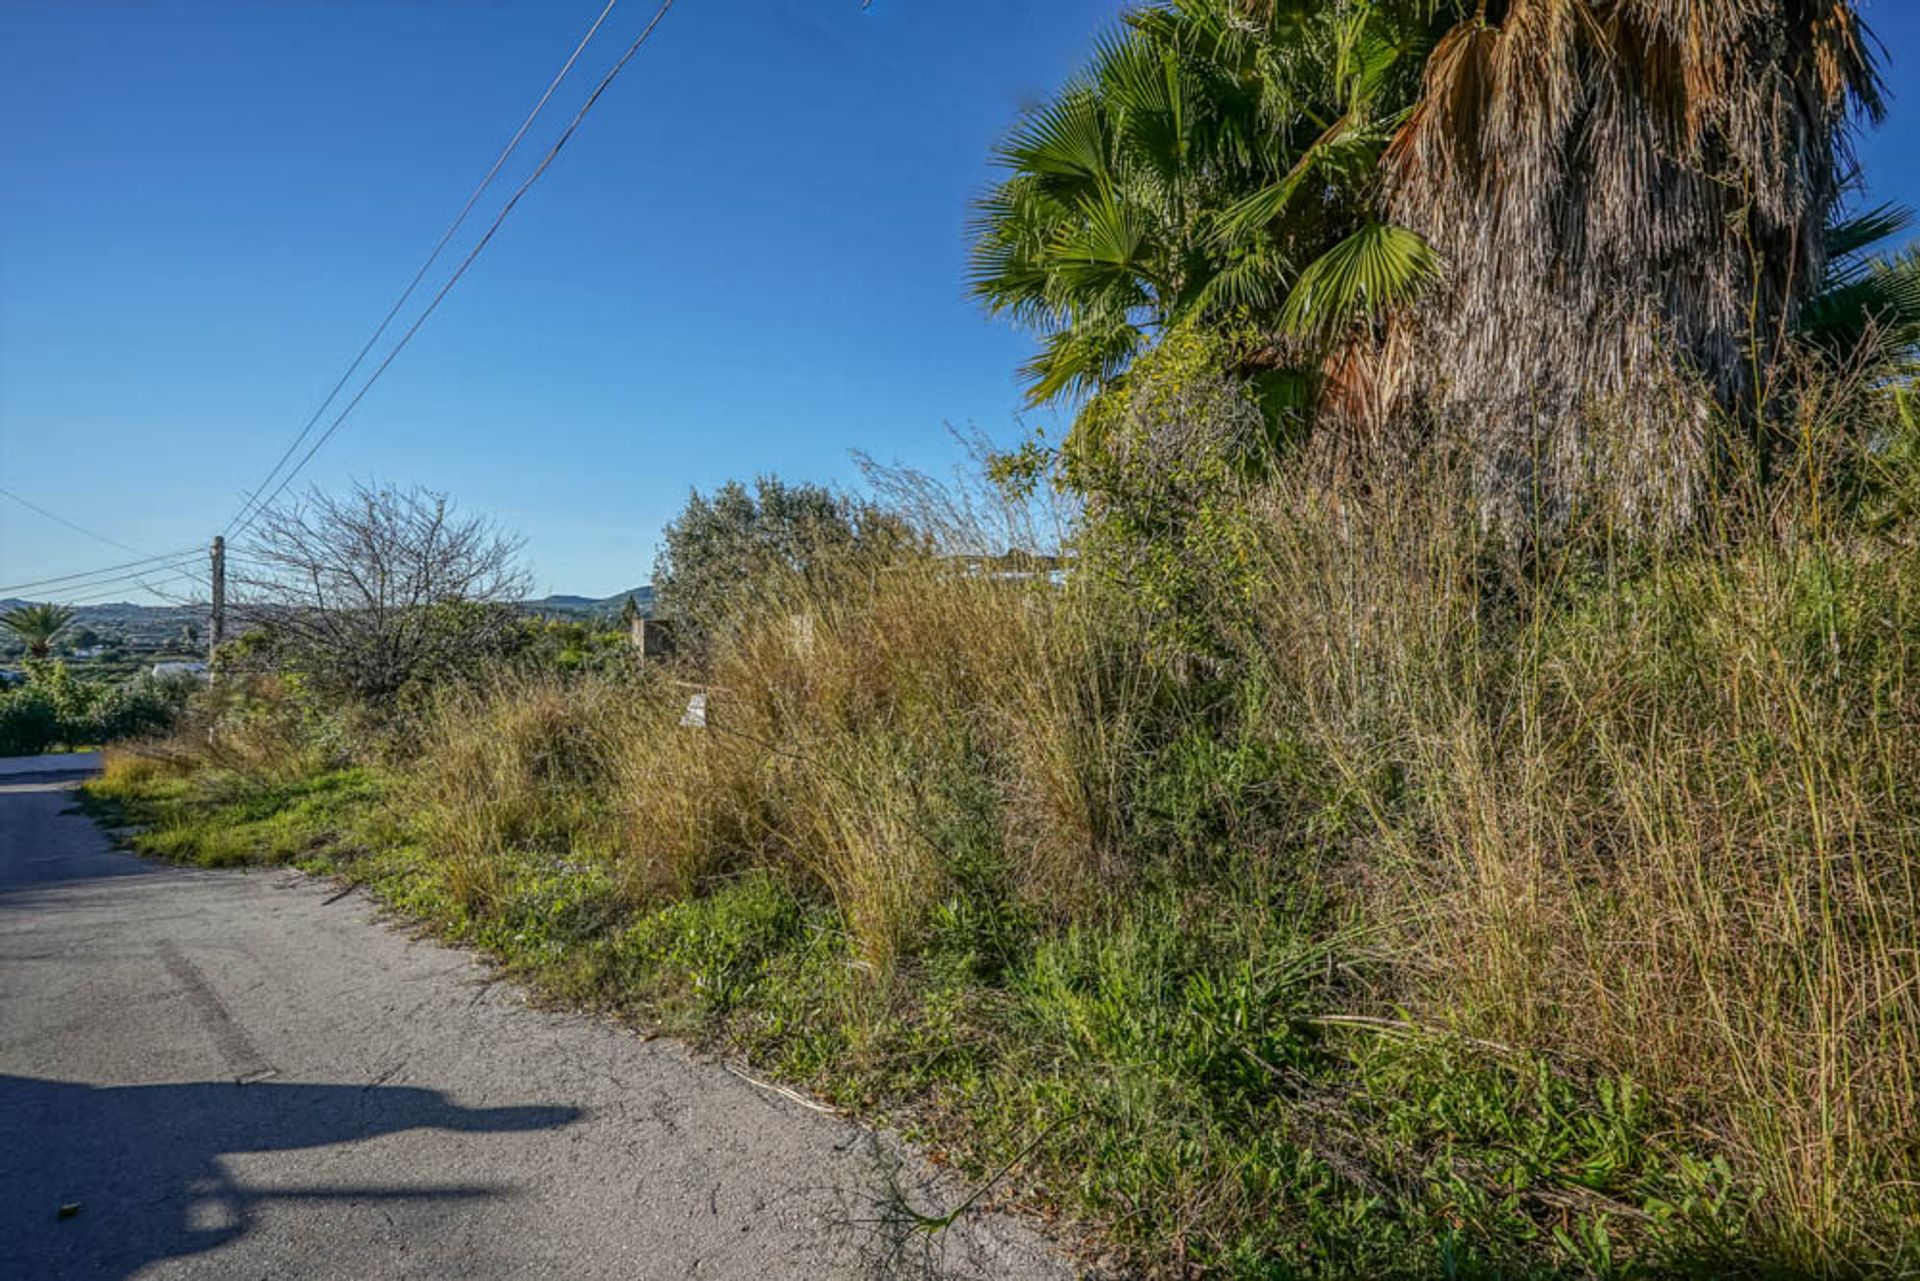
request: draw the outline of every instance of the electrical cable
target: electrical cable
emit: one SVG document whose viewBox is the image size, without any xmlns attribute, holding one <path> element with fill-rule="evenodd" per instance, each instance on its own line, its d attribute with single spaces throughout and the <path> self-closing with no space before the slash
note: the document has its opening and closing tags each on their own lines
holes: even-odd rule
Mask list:
<svg viewBox="0 0 1920 1281">
<path fill-rule="evenodd" d="M 193 574 L 202 578 L 208 577 L 208 571 L 198 567 L 190 560 L 141 571 L 114 579 L 100 580 L 61 589 L 63 593 L 101 593 L 109 596 L 116 592 L 123 592 L 137 588 L 151 590 L 148 584 L 156 579 L 164 581 L 182 574 Z"/>
<path fill-rule="evenodd" d="M 534 171 L 518 187 L 480 239 L 418 317 L 333 421 L 263 502 L 257 502 L 251 515 L 230 535 L 235 538 L 245 533 L 262 510 L 278 498 L 340 427 L 436 310 L 486 247 L 527 192 L 549 168 L 603 94 L 649 40 L 676 0 L 664 0 L 645 28 L 603 78 Z"/>
<path fill-rule="evenodd" d="M 404 307 L 526 135 L 614 9 L 618 0 L 608 2 L 564 63 L 414 275 L 347 368 L 299 432 L 225 527 L 228 535 L 257 504 L 258 498 L 313 430 Z"/>
<path fill-rule="evenodd" d="M 43 507 L 1 486 L 0 495 L 54 522 L 102 543 L 136 555 L 140 555 L 140 549 L 98 533 Z"/>
<path fill-rule="evenodd" d="M 171 566 L 157 562 L 183 563 L 189 558 L 204 554 L 201 549 L 191 548 L 120 564 L 1 587 L 0 595 L 8 595 L 58 584 L 71 584 L 62 590 L 84 590 L 116 579 L 101 579 L 101 584 L 73 581 L 83 579 L 98 579 L 102 576 L 146 566 L 137 572 L 149 574 L 156 573 Z M 122 579 L 137 576 L 123 573 L 117 576 Z"/>
</svg>

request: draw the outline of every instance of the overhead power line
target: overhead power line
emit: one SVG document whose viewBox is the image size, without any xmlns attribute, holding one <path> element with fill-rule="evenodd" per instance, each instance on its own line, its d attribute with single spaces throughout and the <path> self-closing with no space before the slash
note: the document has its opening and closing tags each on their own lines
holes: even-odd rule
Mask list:
<svg viewBox="0 0 1920 1281">
<path fill-rule="evenodd" d="M 140 555 L 140 549 L 98 533 L 41 506 L 1 486 L 0 495 L 41 516 L 65 527 L 102 543 L 136 555 Z"/>
<path fill-rule="evenodd" d="M 235 529 L 230 525 L 230 539 L 236 539 L 247 531 L 263 509 L 277 499 L 334 434 L 427 321 L 483 251 L 534 183 L 545 173 L 608 88 L 646 44 L 672 8 L 676 0 L 663 0 L 647 25 L 604 76 L 535 169 L 514 192 L 487 229 L 425 308 L 351 399 L 263 501 L 254 496 L 252 513 Z"/>
<path fill-rule="evenodd" d="M 191 548 L 180 551 L 106 567 L 0 587 L 0 594 L 9 595 L 23 591 L 28 591 L 58 584 L 70 584 L 65 590 L 85 590 L 95 585 L 92 581 L 76 583 L 75 580 L 94 580 L 101 576 L 144 566 L 140 573 L 153 574 L 170 566 L 160 562 L 184 562 L 187 558 L 201 555 L 200 549 Z M 100 582 L 113 581 L 101 578 Z M 122 578 L 133 576 L 122 574 Z"/>
<path fill-rule="evenodd" d="M 410 299 L 502 169 L 615 8 L 619 0 L 609 0 L 494 161 L 443 234 L 342 375 L 259 484 L 250 493 L 226 528 L 227 535 L 259 505 L 259 498 L 320 421 Z"/>
<path fill-rule="evenodd" d="M 183 572 L 204 572 L 196 568 L 196 562 L 203 553 L 110 578 L 102 578 L 53 588 L 41 594 L 51 596 L 71 596 L 77 593 L 121 592 L 137 588 L 147 588 L 149 582 L 163 575 L 176 575 Z"/>
<path fill-rule="evenodd" d="M 171 605 L 178 606 L 191 605 L 197 603 L 193 598 L 182 596 L 168 589 L 184 582 L 204 588 L 207 580 L 204 575 L 185 572 L 150 583 L 138 584 L 141 588 Z M 84 607 L 115 602 L 126 593 L 125 587 L 117 590 L 63 602 L 72 607 Z"/>
<path fill-rule="evenodd" d="M 191 570 L 183 571 L 199 553 L 184 552 L 130 562 L 125 564 L 0 590 L 5 593 L 58 583 L 57 594 L 104 592 L 98 598 L 70 603 L 93 604 L 124 593 L 129 583 L 165 600 L 180 602 L 165 587 L 194 576 Z M 104 544 L 138 554 L 138 549 L 92 530 L 35 503 L 1 486 L 0 495 L 47 519 Z M 172 576 L 159 579 L 160 587 L 150 579 L 172 570 Z M 126 570 L 136 565 L 145 567 L 115 574 L 114 570 Z"/>
</svg>

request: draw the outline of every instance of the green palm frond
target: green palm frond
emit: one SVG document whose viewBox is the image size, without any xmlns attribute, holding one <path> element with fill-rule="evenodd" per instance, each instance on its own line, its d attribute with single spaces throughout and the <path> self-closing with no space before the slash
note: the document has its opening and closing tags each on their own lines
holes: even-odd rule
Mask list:
<svg viewBox="0 0 1920 1281">
<path fill-rule="evenodd" d="M 1223 211 L 1216 234 L 1227 240 L 1238 240 L 1286 215 L 1301 189 L 1324 190 L 1341 181 L 1365 181 L 1374 172 L 1385 144 L 1385 133 L 1349 116 L 1343 116 L 1301 154 L 1293 168 L 1278 181 L 1235 201 Z"/>
<path fill-rule="evenodd" d="M 1920 246 L 1891 255 L 1871 253 L 1879 244 L 1912 228 L 1914 211 L 1899 205 L 1884 205 L 1834 222 L 1824 234 L 1828 263 L 1820 288 L 1800 306 L 1796 336 L 1817 349 L 1837 357 L 1883 364 L 1908 359 L 1920 346 Z"/>
<path fill-rule="evenodd" d="M 1838 219 L 1827 228 L 1822 245 L 1830 263 L 1849 261 L 1864 251 L 1911 229 L 1915 220 L 1914 211 L 1906 206 L 1887 203 L 1851 216 Z"/>
<path fill-rule="evenodd" d="M 1171 48 L 1156 47 L 1142 40 L 1113 40 L 1102 50 L 1097 74 L 1105 107 L 1116 132 L 1124 136 L 1128 159 L 1152 172 L 1161 184 L 1176 188 L 1187 180 L 1190 155 L 1190 90 L 1183 62 Z"/>
<path fill-rule="evenodd" d="M 1076 293 L 1087 290 L 1104 292 L 1120 275 L 1143 283 L 1152 280 L 1158 271 L 1152 255 L 1148 220 L 1138 208 L 1111 197 L 1083 202 L 1079 217 L 1066 228 L 1052 247 L 1061 281 Z"/>
<path fill-rule="evenodd" d="M 1388 309 L 1411 302 L 1439 276 L 1439 261 L 1425 238 L 1406 228 L 1372 219 L 1303 269 L 1280 312 L 1280 327 L 1296 336 L 1322 338 L 1338 332 L 1362 317 L 1378 321 Z"/>
<path fill-rule="evenodd" d="M 1079 397 L 1089 394 L 1118 376 L 1149 341 L 1146 331 L 1122 319 L 1105 316 L 1088 318 L 1048 335 L 1039 354 L 1023 365 L 1021 372 L 1028 380 L 1028 403 L 1036 405 L 1062 397 Z"/>
<path fill-rule="evenodd" d="M 22 605 L 0 615 L 0 625 L 12 632 L 25 644 L 29 653 L 35 657 L 44 657 L 49 653 L 51 643 L 72 620 L 75 612 L 72 608 L 49 603 Z"/>
<path fill-rule="evenodd" d="M 1815 296 L 1802 307 L 1797 328 L 1798 335 L 1818 348 L 1839 356 L 1859 355 L 1870 342 L 1881 350 L 1886 358 L 1897 358 L 1920 348 L 1920 250 L 1910 249 L 1895 257 L 1876 259 L 1857 270 L 1850 279 Z"/>
<path fill-rule="evenodd" d="M 1083 81 L 1071 85 L 1060 96 L 1029 114 L 1000 150 L 1001 161 L 1010 169 L 1044 178 L 1100 183 L 1109 179 L 1107 124 L 1094 83 Z"/>
<path fill-rule="evenodd" d="M 1288 270 L 1282 255 L 1269 244 L 1240 247 L 1195 293 L 1193 310 L 1203 315 L 1232 313 L 1271 314 L 1285 295 Z"/>
<path fill-rule="evenodd" d="M 1021 323 L 1036 323 L 1043 318 L 1032 313 L 1050 308 L 1048 289 L 1051 278 L 1051 249 L 1072 225 L 1073 210 L 1050 197 L 1031 179 L 1019 178 L 1002 185 L 980 202 L 969 269 L 969 289 L 996 313 L 1009 313 Z"/>
<path fill-rule="evenodd" d="M 1129 11 L 1080 73 L 1047 103 L 1025 114 L 996 153 L 1005 180 L 976 205 L 969 282 L 974 297 L 1039 334 L 1045 347 L 1027 369 L 1032 393 L 1041 399 L 1086 389 L 1123 371 L 1133 355 L 1179 323 L 1222 320 L 1271 331 L 1302 272 L 1378 216 L 1380 157 L 1391 128 L 1413 101 L 1424 53 L 1443 28 L 1434 15 L 1458 0 L 1273 0 L 1160 0 Z M 1369 310 L 1400 296 L 1393 288 L 1359 282 Z"/>
</svg>

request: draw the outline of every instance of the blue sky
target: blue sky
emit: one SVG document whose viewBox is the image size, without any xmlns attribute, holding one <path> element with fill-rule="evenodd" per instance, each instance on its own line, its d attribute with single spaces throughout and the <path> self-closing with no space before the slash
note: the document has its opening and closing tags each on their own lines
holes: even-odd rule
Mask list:
<svg viewBox="0 0 1920 1281">
<path fill-rule="evenodd" d="M 522 532 L 540 589 L 603 595 L 646 580 L 659 530 L 693 487 L 770 470 L 792 478 L 851 480 L 850 448 L 940 468 L 957 459 L 946 423 L 1016 435 L 1024 336 L 984 316 L 963 289 L 968 202 L 989 180 L 988 150 L 1021 108 L 1056 86 L 1120 9 L 1115 0 L 874 0 L 683 0 L 475 267 L 303 478 L 331 488 L 360 477 L 430 485 Z M 173 551 L 216 533 L 322 398 L 604 0 L 7 1 L 0 9 L 0 117 L 8 121 L 0 205 L 0 485 L 142 552 Z M 1861 149 L 1877 197 L 1920 200 L 1920 5 L 1878 0 L 1866 9 L 1888 47 L 1894 119 Z M 127 560 L 126 555 L 0 499 L 0 586 Z M 625 0 L 507 176 L 517 181 L 654 5 Z"/>
</svg>

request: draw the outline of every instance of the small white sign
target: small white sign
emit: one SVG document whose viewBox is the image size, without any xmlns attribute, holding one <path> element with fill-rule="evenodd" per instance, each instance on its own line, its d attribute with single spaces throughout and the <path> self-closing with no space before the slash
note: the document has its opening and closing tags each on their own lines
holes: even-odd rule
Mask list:
<svg viewBox="0 0 1920 1281">
<path fill-rule="evenodd" d="M 686 711 L 679 722 L 682 727 L 707 728 L 707 694 L 703 692 L 691 696 Z"/>
</svg>

